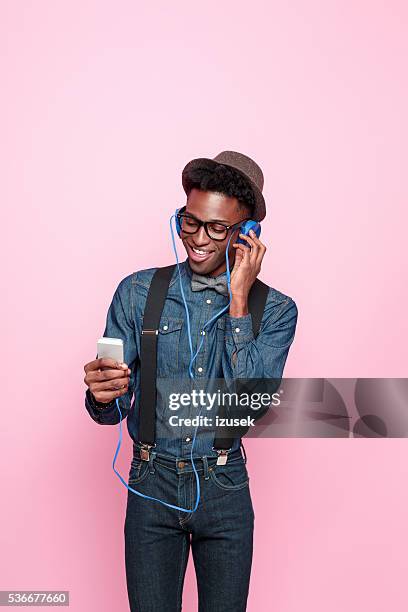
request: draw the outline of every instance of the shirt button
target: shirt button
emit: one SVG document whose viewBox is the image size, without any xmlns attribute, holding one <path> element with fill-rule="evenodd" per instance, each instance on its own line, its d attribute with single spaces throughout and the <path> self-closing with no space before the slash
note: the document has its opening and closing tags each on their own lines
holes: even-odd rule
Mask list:
<svg viewBox="0 0 408 612">
<path fill-rule="evenodd" d="M 211 299 L 207 299 L 206 302 L 207 304 L 211 304 Z"/>
<path fill-rule="evenodd" d="M 201 332 L 201 336 L 202 334 L 204 336 L 206 333 L 203 329 Z"/>
<path fill-rule="evenodd" d="M 238 327 L 236 327 L 235 330 L 235 332 L 239 333 L 240 332 L 240 328 Z"/>
<path fill-rule="evenodd" d="M 198 367 L 197 370 L 199 370 L 197 371 L 201 373 L 203 370 L 203 368 L 202 367 Z"/>
<path fill-rule="evenodd" d="M 164 331 L 168 330 L 168 326 L 166 325 L 164 325 L 163 328 Z"/>
<path fill-rule="evenodd" d="M 180 461 L 178 464 L 178 467 L 182 469 L 183 467 L 184 469 L 185 463 L 184 461 Z"/>
<path fill-rule="evenodd" d="M 188 443 L 192 440 L 191 439 L 190 437 L 186 437 L 185 440 L 186 443 Z"/>
</svg>

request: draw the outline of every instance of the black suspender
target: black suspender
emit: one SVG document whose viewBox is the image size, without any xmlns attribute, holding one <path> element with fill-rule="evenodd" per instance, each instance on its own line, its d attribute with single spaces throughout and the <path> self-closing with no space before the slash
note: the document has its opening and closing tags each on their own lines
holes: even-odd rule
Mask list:
<svg viewBox="0 0 408 612">
<path fill-rule="evenodd" d="M 148 460 L 150 447 L 155 445 L 155 427 L 156 405 L 157 339 L 161 316 L 168 290 L 169 284 L 176 266 L 176 264 L 156 269 L 151 281 L 145 306 L 141 339 L 141 349 L 140 362 L 141 366 L 139 440 L 142 446 L 141 455 L 142 459 Z M 249 311 L 252 316 L 253 331 L 255 338 L 259 331 L 269 288 L 265 283 L 257 279 L 253 285 L 250 292 L 248 302 Z M 231 437 L 216 436 L 214 443 L 214 449 L 229 449 L 233 441 Z"/>
<path fill-rule="evenodd" d="M 248 301 L 248 307 L 252 317 L 252 323 L 254 338 L 258 335 L 269 290 L 268 286 L 257 278 L 250 291 Z"/>
<path fill-rule="evenodd" d="M 169 285 L 175 266 L 171 265 L 166 267 L 158 268 L 155 272 L 151 282 L 145 306 L 141 339 L 141 353 L 140 360 L 141 368 L 140 391 L 140 412 L 139 439 L 143 445 L 148 447 L 154 445 L 155 437 L 156 386 L 157 354 L 157 337 L 160 320 Z"/>
</svg>

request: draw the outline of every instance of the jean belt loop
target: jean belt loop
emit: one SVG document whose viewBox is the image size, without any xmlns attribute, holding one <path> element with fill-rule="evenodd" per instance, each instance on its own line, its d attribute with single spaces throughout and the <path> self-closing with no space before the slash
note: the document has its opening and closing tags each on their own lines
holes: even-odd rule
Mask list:
<svg viewBox="0 0 408 612">
<path fill-rule="evenodd" d="M 209 479 L 208 463 L 207 456 L 203 456 L 202 458 L 204 471 L 204 479 L 207 480 Z"/>
<path fill-rule="evenodd" d="M 244 461 L 245 465 L 247 462 L 247 457 L 244 445 L 243 446 L 242 438 L 240 441 L 240 448 L 242 448 Z"/>
<path fill-rule="evenodd" d="M 154 467 L 154 463 L 153 463 L 156 456 L 156 452 L 154 451 L 150 451 L 149 456 L 149 470 L 151 474 L 154 474 L 155 470 Z"/>
</svg>

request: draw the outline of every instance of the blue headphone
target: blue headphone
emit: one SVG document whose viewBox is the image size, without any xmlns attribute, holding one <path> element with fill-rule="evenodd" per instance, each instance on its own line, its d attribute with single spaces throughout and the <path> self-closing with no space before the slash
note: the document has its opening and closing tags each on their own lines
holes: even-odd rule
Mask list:
<svg viewBox="0 0 408 612">
<path fill-rule="evenodd" d="M 246 235 L 244 236 L 249 236 L 249 231 L 252 229 L 255 233 L 258 238 L 259 238 L 261 231 L 261 226 L 259 222 L 252 220 L 248 220 L 243 222 L 239 229 L 239 233 Z M 184 207 L 176 209 L 175 214 L 175 221 L 177 233 L 180 238 L 182 229 L 181 228 L 180 221 L 177 215 L 185 209 L 185 205 Z M 248 246 L 248 244 L 244 239 L 238 238 L 236 242 Z"/>
</svg>

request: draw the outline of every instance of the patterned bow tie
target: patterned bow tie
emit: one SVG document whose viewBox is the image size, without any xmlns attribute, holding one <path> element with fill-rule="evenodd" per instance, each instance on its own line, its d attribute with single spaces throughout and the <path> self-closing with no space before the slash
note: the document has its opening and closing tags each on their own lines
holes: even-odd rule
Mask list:
<svg viewBox="0 0 408 612">
<path fill-rule="evenodd" d="M 199 291 L 207 289 L 213 289 L 222 295 L 229 296 L 227 281 L 226 276 L 213 277 L 200 275 L 193 273 L 191 280 L 191 285 L 192 291 Z"/>
</svg>

